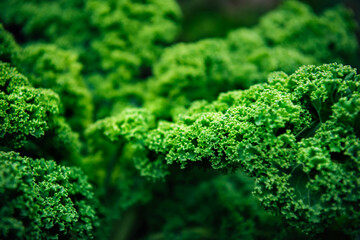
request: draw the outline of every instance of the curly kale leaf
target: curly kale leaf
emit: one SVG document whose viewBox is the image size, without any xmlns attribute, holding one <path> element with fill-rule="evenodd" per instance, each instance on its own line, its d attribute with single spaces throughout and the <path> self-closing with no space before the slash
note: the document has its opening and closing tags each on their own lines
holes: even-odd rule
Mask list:
<svg viewBox="0 0 360 240">
<path fill-rule="evenodd" d="M 79 169 L 60 166 L 53 161 L 47 161 L 43 159 L 33 159 L 25 157 L 21 157 L 18 153 L 12 152 L 6 153 L 0 151 L 0 214 L 1 218 L 0 227 L 0 237 L 6 239 L 93 239 L 92 231 L 96 225 L 97 219 L 94 208 L 95 202 L 94 196 L 91 185 L 87 182 L 87 178 Z"/>
<path fill-rule="evenodd" d="M 57 95 L 49 91 L 41 89 L 35 89 L 30 86 L 27 79 L 8 64 L 0 63 L 1 109 L 1 138 L 2 146 L 8 146 L 17 148 L 23 146 L 27 138 L 31 136 L 38 138 L 44 135 L 49 128 L 48 121 L 53 116 L 59 114 L 59 99 Z"/>
<path fill-rule="evenodd" d="M 95 55 L 98 55 L 96 64 L 100 70 L 91 75 L 88 80 L 94 89 L 96 109 L 96 117 L 100 118 L 108 116 L 113 107 L 122 110 L 122 105 L 138 105 L 139 99 L 141 105 L 146 91 L 142 86 L 136 85 L 139 82 L 143 81 L 148 77 L 152 75 L 152 65 L 159 57 L 164 48 L 173 42 L 179 30 L 179 22 L 181 17 L 181 13 L 179 7 L 174 0 L 130 1 L 131 0 L 119 1 L 111 0 L 107 1 L 91 0 L 87 2 L 87 10 L 91 15 L 91 21 L 101 34 L 95 37 L 91 44 L 91 48 Z M 130 103 L 135 99 L 136 104 Z"/>
<path fill-rule="evenodd" d="M 193 162 L 202 162 L 213 168 L 231 172 L 240 167 L 255 180 L 255 194 L 265 208 L 283 216 L 294 226 L 308 234 L 322 236 L 329 234 L 356 234 L 359 228 L 360 209 L 358 207 L 360 196 L 357 191 L 360 185 L 359 153 L 360 149 L 359 134 L 359 120 L 360 114 L 359 99 L 360 81 L 355 69 L 338 64 L 326 64 L 321 66 L 304 66 L 290 76 L 280 73 L 272 75 L 267 84 L 256 85 L 247 90 L 231 92 L 220 96 L 218 100 L 210 104 L 202 103 L 191 108 L 188 113 L 181 116 L 177 122 L 163 125 L 149 133 L 146 143 L 147 148 L 164 156 L 163 160 L 169 164 L 178 163 L 183 169 Z"/>
<path fill-rule="evenodd" d="M 293 1 L 287 1 L 277 9 L 264 16 L 258 25 L 252 28 L 241 28 L 232 32 L 224 39 L 208 39 L 193 43 L 179 43 L 165 50 L 158 61 L 154 65 L 154 75 L 148 82 L 148 91 L 143 106 L 150 109 L 159 117 L 163 119 L 171 119 L 188 107 L 192 101 L 202 99 L 213 101 L 219 93 L 234 89 L 244 89 L 254 84 L 265 82 L 269 73 L 276 71 L 282 71 L 288 74 L 292 73 L 299 67 L 303 65 L 318 64 L 331 61 L 344 62 L 355 61 L 355 55 L 357 47 L 354 24 L 350 14 L 345 9 L 338 7 L 329 10 L 320 15 L 315 14 L 308 6 L 302 3 Z"/>
<path fill-rule="evenodd" d="M 121 166 L 130 160 L 143 175 L 149 175 L 166 174 L 161 171 L 153 169 L 148 169 L 145 167 L 147 163 L 146 151 L 144 152 L 143 144 L 146 132 L 155 127 L 155 118 L 148 110 L 142 109 L 131 109 L 129 108 L 117 116 L 110 117 L 100 120 L 89 126 L 86 131 L 86 135 L 89 145 L 89 150 L 91 154 L 89 161 L 91 161 L 93 169 L 91 172 L 95 173 L 97 182 L 104 182 L 108 185 L 110 180 L 117 177 L 111 175 L 114 173 L 122 174 Z"/>
<path fill-rule="evenodd" d="M 92 122 L 92 98 L 89 90 L 86 85 L 82 76 L 81 75 L 82 65 L 78 60 L 78 55 L 68 50 L 64 50 L 52 44 L 33 44 L 25 47 L 22 52 L 21 57 L 21 62 L 20 66 L 23 73 L 27 76 L 34 87 L 49 88 L 56 92 L 60 97 L 62 105 L 64 109 L 64 114 L 69 124 L 75 130 L 80 131 Z"/>
<path fill-rule="evenodd" d="M 132 1 L 128 0 L 122 1 L 107 1 L 89 0 L 86 7 L 91 14 L 91 19 L 94 25 L 99 28 L 102 35 L 100 39 L 94 41 L 93 46 L 96 51 L 100 54 L 102 60 L 101 62 L 103 70 L 109 70 L 113 69 L 123 81 L 129 80 L 138 73 L 140 66 L 149 67 L 152 62 L 156 59 L 160 51 L 164 46 L 172 41 L 176 35 L 178 30 L 177 24 L 180 19 L 180 10 L 173 0 Z"/>
<path fill-rule="evenodd" d="M 77 136 L 66 123 L 61 115 L 61 106 L 59 96 L 51 90 L 34 88 L 29 84 L 28 79 L 21 74 L 17 72 L 17 70 L 6 63 L 0 63 L 0 133 L 0 137 L 1 149 L 7 151 L 16 149 L 32 156 L 52 157 L 57 159 L 75 159 L 79 151 L 80 144 Z"/>
</svg>

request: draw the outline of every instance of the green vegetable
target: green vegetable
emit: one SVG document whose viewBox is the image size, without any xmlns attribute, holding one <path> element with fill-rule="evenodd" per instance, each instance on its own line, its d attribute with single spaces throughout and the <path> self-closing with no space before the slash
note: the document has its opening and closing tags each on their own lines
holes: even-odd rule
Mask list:
<svg viewBox="0 0 360 240">
<path fill-rule="evenodd" d="M 251 87 L 247 90 L 230 92 L 219 96 L 217 101 L 209 104 L 205 103 L 196 104 L 175 123 L 169 123 L 149 133 L 145 146 L 151 151 L 163 156 L 163 164 L 178 164 L 182 168 L 188 167 L 193 162 L 201 162 L 219 170 L 230 172 L 240 168 L 255 180 L 255 194 L 265 208 L 286 218 L 290 224 L 307 234 L 329 234 L 333 231 L 356 235 L 360 226 L 360 210 L 356 206 L 360 199 L 358 191 L 360 175 L 359 166 L 360 138 L 360 97 L 359 92 L 360 88 L 359 75 L 351 67 L 338 64 L 326 64 L 318 67 L 306 65 L 288 77 L 285 73 L 278 73 L 271 76 L 268 83 Z"/>
<path fill-rule="evenodd" d="M 86 177 L 80 169 L 61 166 L 52 161 L 22 157 L 17 153 L 13 152 L 6 153 L 0 151 L 0 216 L 1 220 L 0 225 L 0 237 L 4 239 L 93 239 L 93 229 L 97 221 L 96 215 L 94 207 L 95 201 L 91 186 L 87 181 Z"/>
<path fill-rule="evenodd" d="M 164 1 L 159 0 L 133 1 L 117 1 L 111 0 L 106 2 L 97 0 L 90 0 L 87 4 L 87 8 L 91 13 L 91 19 L 93 23 L 102 33 L 101 38 L 93 42 L 93 48 L 101 55 L 101 68 L 107 71 L 111 70 L 112 74 L 116 74 L 122 81 L 128 81 L 139 74 L 140 68 L 149 68 L 160 52 L 163 46 L 171 42 L 177 34 L 177 23 L 180 17 L 180 12 L 178 7 L 174 1 L 168 0 Z"/>
<path fill-rule="evenodd" d="M 61 49 L 56 46 L 57 45 L 35 44 L 34 45 L 30 45 L 23 49 L 21 56 L 20 65 L 22 72 L 28 76 L 30 81 L 34 87 L 50 88 L 59 94 L 64 110 L 64 114 L 70 125 L 73 129 L 78 131 L 83 129 L 92 122 L 92 114 L 93 107 L 91 94 L 86 85 L 82 76 L 81 77 L 82 64 L 78 62 L 78 56 L 70 51 Z"/>
<path fill-rule="evenodd" d="M 80 149 L 80 145 L 77 134 L 72 131 L 61 115 L 61 107 L 59 96 L 51 90 L 43 89 L 36 89 L 31 86 L 26 78 L 15 69 L 8 64 L 0 62 L 0 127 L 0 139 L 1 149 L 8 151 L 21 149 L 32 156 L 45 157 L 51 157 L 57 160 L 68 159 L 76 159 Z"/>
<path fill-rule="evenodd" d="M 154 66 L 154 76 L 148 82 L 148 88 L 149 96 L 145 96 L 144 107 L 151 109 L 159 118 L 168 119 L 173 118 L 184 110 L 183 106 L 188 107 L 192 101 L 203 99 L 213 101 L 219 93 L 234 89 L 245 89 L 256 83 L 265 82 L 269 73 L 276 71 L 283 71 L 289 74 L 294 72 L 297 68 L 303 65 L 317 64 L 336 61 L 340 63 L 344 61 L 354 60 L 358 48 L 356 38 L 353 32 L 355 27 L 348 11 L 340 7 L 330 9 L 320 15 L 316 15 L 307 5 L 294 1 L 286 1 L 283 5 L 263 17 L 258 25 L 252 28 L 241 28 L 232 32 L 224 39 L 208 39 L 193 43 L 180 43 L 165 50 L 160 59 Z"/>
<path fill-rule="evenodd" d="M 148 240 L 193 239 L 359 239 L 360 230 L 360 77 L 354 67 L 360 64 L 357 55 L 356 25 L 350 11 L 340 5 L 317 13 L 304 3 L 288 0 L 260 18 L 256 25 L 234 29 L 222 37 L 182 43 L 176 36 L 188 26 L 181 26 L 181 11 L 175 0 L 1 0 L 0 6 L 0 239 L 112 239 L 117 240 L 140 239 Z M 182 32 L 179 39 L 189 34 Z"/>
<path fill-rule="evenodd" d="M 94 39 L 91 44 L 92 49 L 99 55 L 100 71 L 96 72 L 89 77 L 89 81 L 95 90 L 95 101 L 96 107 L 99 111 L 96 117 L 99 118 L 108 116 L 115 102 L 128 102 L 128 95 L 127 90 L 135 84 L 144 80 L 151 74 L 153 64 L 159 57 L 163 49 L 174 40 L 178 32 L 179 23 L 181 16 L 180 10 L 173 0 L 118 1 L 112 0 L 107 1 L 93 0 L 87 1 L 87 9 L 91 14 L 91 22 L 102 33 Z M 139 87 L 137 84 L 133 89 Z M 145 91 L 140 91 L 140 95 Z"/>
</svg>

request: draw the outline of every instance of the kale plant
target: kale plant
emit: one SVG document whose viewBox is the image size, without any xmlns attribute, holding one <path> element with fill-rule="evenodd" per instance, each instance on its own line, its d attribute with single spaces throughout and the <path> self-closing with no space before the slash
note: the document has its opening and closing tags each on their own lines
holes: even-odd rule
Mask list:
<svg viewBox="0 0 360 240">
<path fill-rule="evenodd" d="M 266 14 L 253 26 L 234 29 L 225 36 L 200 40 L 196 42 L 179 42 L 183 16 L 176 0 L 59 0 L 2 0 L 0 6 L 0 147 L 0 239 L 142 239 L 147 240 L 184 239 L 358 239 L 360 235 L 360 76 L 355 68 L 358 64 L 357 26 L 350 10 L 342 6 L 332 6 L 320 12 L 298 1 L 288 0 Z"/>
</svg>

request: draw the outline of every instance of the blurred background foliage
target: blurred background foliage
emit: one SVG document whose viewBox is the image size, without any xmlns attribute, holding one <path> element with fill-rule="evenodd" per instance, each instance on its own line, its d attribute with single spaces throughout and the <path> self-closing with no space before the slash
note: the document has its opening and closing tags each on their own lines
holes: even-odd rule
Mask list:
<svg viewBox="0 0 360 240">
<path fill-rule="evenodd" d="M 183 12 L 183 23 L 181 33 L 179 37 L 179 41 L 189 42 L 210 37 L 224 37 L 230 31 L 240 27 L 245 27 L 252 26 L 258 23 L 260 17 L 265 13 L 274 9 L 284 1 L 281 0 L 177 0 Z M 309 5 L 318 13 L 335 5 L 341 4 L 349 8 L 354 12 L 355 18 L 358 24 L 360 23 L 360 1 L 356 0 L 300 0 Z M 357 34 L 359 40 L 360 35 L 360 31 L 358 29 Z"/>
</svg>

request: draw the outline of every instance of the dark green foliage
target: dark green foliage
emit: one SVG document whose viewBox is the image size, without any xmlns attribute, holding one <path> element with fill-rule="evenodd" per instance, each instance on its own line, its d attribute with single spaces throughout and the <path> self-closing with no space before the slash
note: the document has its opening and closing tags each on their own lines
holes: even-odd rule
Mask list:
<svg viewBox="0 0 360 240">
<path fill-rule="evenodd" d="M 86 130 L 85 135 L 88 140 L 89 156 L 83 160 L 83 167 L 92 182 L 97 186 L 99 199 L 103 204 L 100 210 L 100 214 L 102 215 L 101 224 L 105 229 L 99 229 L 103 231 L 99 236 L 105 239 L 113 227 L 120 234 L 125 234 L 130 229 L 125 229 L 127 225 L 121 226 L 116 225 L 116 221 L 121 217 L 126 220 L 127 212 L 136 206 L 146 203 L 152 198 L 153 187 L 161 183 L 150 181 L 139 173 L 144 175 L 157 174 L 158 170 L 153 168 L 148 173 L 141 160 L 144 158 L 143 145 L 144 134 L 151 129 L 155 127 L 155 118 L 149 111 L 142 109 L 134 109 L 128 108 L 120 115 L 110 117 L 100 120 L 93 124 Z"/>
<path fill-rule="evenodd" d="M 86 176 L 78 169 L 58 166 L 54 161 L 47 161 L 43 159 L 33 159 L 19 156 L 19 154 L 14 152 L 0 152 L 0 216 L 1 220 L 0 225 L 0 238 L 5 239 L 93 239 L 92 231 L 97 220 L 95 213 L 94 206 L 95 202 L 91 186 L 87 181 Z"/>
<path fill-rule="evenodd" d="M 0 24 L 0 61 L 5 62 L 13 63 L 13 64 L 17 63 L 19 55 L 19 48 L 16 43 L 12 35 L 6 31 L 1 23 Z"/>
<path fill-rule="evenodd" d="M 287 226 L 280 217 L 271 216 L 261 208 L 255 200 L 251 193 L 253 186 L 253 181 L 240 172 L 227 176 L 218 174 L 214 171 L 205 171 L 195 167 L 191 169 L 172 171 L 165 184 L 160 185 L 154 192 L 158 200 L 151 201 L 144 208 L 148 216 L 146 224 L 150 230 L 150 234 L 144 238 L 148 240 L 159 239 L 175 239 L 179 240 L 192 239 L 249 239 L 288 239 L 291 234 L 291 239 L 305 239 L 302 235 L 289 230 Z"/>
<path fill-rule="evenodd" d="M 203 162 L 213 168 L 225 171 L 232 171 L 240 167 L 255 180 L 255 194 L 265 208 L 283 216 L 294 226 L 305 233 L 312 234 L 332 234 L 332 231 L 356 235 L 360 225 L 360 210 L 357 204 L 360 200 L 360 196 L 355 189 L 359 188 L 359 153 L 360 149 L 359 134 L 359 119 L 360 115 L 359 94 L 360 86 L 359 77 L 353 68 L 336 64 L 302 67 L 295 74 L 288 76 L 282 72 L 271 76 L 268 84 L 256 85 L 247 90 L 222 94 L 217 101 L 211 104 L 204 103 L 196 105 L 175 123 L 160 127 L 149 135 L 147 145 L 150 150 L 161 153 L 168 164 L 177 163 L 183 168 L 193 162 Z"/>
</svg>

